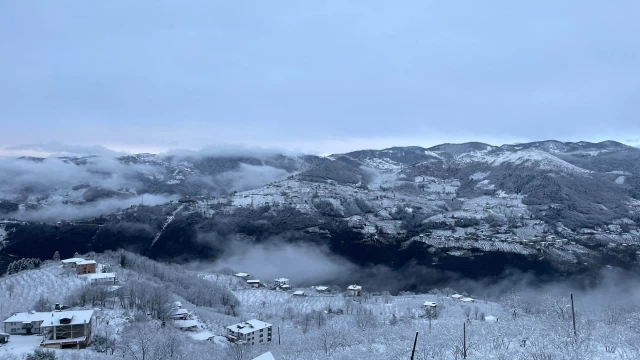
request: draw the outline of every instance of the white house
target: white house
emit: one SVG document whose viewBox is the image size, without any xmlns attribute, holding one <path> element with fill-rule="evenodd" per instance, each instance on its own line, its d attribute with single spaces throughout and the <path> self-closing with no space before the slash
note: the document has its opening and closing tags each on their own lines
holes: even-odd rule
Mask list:
<svg viewBox="0 0 640 360">
<path fill-rule="evenodd" d="M 256 279 L 250 279 L 252 280 L 247 280 L 247 284 L 251 285 L 252 287 L 256 287 L 256 288 L 260 286 L 260 280 Z"/>
<path fill-rule="evenodd" d="M 250 274 L 241 272 L 242 273 L 238 273 L 234 274 L 234 276 L 239 277 L 244 279 L 248 279 L 250 276 Z"/>
<path fill-rule="evenodd" d="M 468 297 L 464 297 L 460 299 L 463 302 L 468 302 L 466 303 L 475 302 L 475 299 Z"/>
<path fill-rule="evenodd" d="M 272 342 L 272 326 L 274 325 L 255 319 L 253 319 L 226 327 L 227 332 L 226 336 L 230 342 L 244 343 L 253 345 L 263 343 Z"/>
<path fill-rule="evenodd" d="M 93 284 L 115 284 L 116 282 L 116 277 L 115 273 L 92 273 L 94 274 L 90 274 L 86 275 L 86 277 L 92 285 Z"/>
<path fill-rule="evenodd" d="M 188 311 L 185 309 L 180 308 L 176 309 L 172 309 L 168 317 L 173 320 L 187 320 L 189 315 Z"/>
<path fill-rule="evenodd" d="M 93 310 L 78 310 L 76 311 L 57 311 L 51 312 L 49 317 L 44 320 L 41 326 L 43 336 L 43 340 L 39 346 L 61 349 L 66 348 L 75 348 L 77 349 L 86 347 L 91 341 L 92 330 Z"/>
<path fill-rule="evenodd" d="M 306 296 L 306 293 L 303 291 L 295 291 L 294 293 L 293 291 L 293 296 L 296 296 L 301 297 Z"/>
<path fill-rule="evenodd" d="M 198 326 L 198 322 L 195 320 L 176 320 L 173 322 L 173 326 L 183 331 L 196 331 Z"/>
<path fill-rule="evenodd" d="M 22 335 L 41 334 L 41 325 L 44 320 L 51 316 L 51 312 L 39 312 L 31 311 L 29 312 L 17 313 L 4 320 L 4 332 L 13 335 Z"/>
<path fill-rule="evenodd" d="M 356 285 L 350 285 L 347 289 L 348 294 L 352 296 L 360 296 L 362 291 L 362 286 Z"/>
<path fill-rule="evenodd" d="M 279 278 L 274 280 L 274 286 L 277 288 L 279 288 L 286 285 L 289 285 L 289 279 L 283 278 Z"/>
<path fill-rule="evenodd" d="M 315 290 L 319 293 L 324 293 L 328 291 L 330 289 L 326 286 L 315 286 Z"/>
<path fill-rule="evenodd" d="M 455 295 L 451 295 L 451 298 L 458 300 L 462 299 L 465 296 L 458 294 L 453 294 Z"/>
</svg>

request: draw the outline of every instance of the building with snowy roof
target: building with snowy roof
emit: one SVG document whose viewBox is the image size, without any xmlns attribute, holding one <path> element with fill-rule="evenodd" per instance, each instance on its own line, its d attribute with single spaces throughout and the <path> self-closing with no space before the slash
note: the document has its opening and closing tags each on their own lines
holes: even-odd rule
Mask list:
<svg viewBox="0 0 640 360">
<path fill-rule="evenodd" d="M 234 274 L 234 276 L 242 278 L 246 278 L 245 279 L 250 277 L 250 274 L 242 272 Z"/>
<path fill-rule="evenodd" d="M 198 326 L 198 322 L 195 320 L 176 320 L 173 322 L 173 326 L 183 331 L 196 331 Z"/>
<path fill-rule="evenodd" d="M 323 293 L 328 292 L 329 288 L 330 287 L 324 286 L 314 286 L 315 290 L 319 293 Z"/>
<path fill-rule="evenodd" d="M 347 289 L 348 294 L 352 296 L 360 296 L 362 291 L 362 286 L 356 285 L 349 285 Z"/>
<path fill-rule="evenodd" d="M 72 268 L 76 267 L 76 264 L 86 260 L 83 258 L 68 258 L 70 259 L 65 259 L 61 260 L 62 263 L 64 267 L 68 267 Z"/>
<path fill-rule="evenodd" d="M 51 312 L 49 317 L 44 320 L 41 325 L 43 339 L 40 346 L 60 349 L 67 348 L 75 348 L 77 349 L 86 347 L 91 342 L 92 328 L 92 323 L 94 312 L 93 310 L 79 310 L 75 311 L 57 311 Z"/>
<path fill-rule="evenodd" d="M 50 316 L 51 312 L 40 312 L 30 311 L 15 314 L 5 320 L 4 321 L 4 332 L 13 335 L 23 335 L 40 334 L 42 322 Z"/>
<path fill-rule="evenodd" d="M 232 342 L 249 344 L 253 345 L 263 343 L 267 343 L 272 341 L 272 326 L 274 325 L 256 319 L 252 319 L 226 327 L 227 332 L 226 335 L 227 339 Z"/>
<path fill-rule="evenodd" d="M 247 280 L 247 284 L 251 285 L 253 287 L 259 287 L 261 285 L 260 280 L 256 279 L 249 279 L 251 280 Z"/>
<path fill-rule="evenodd" d="M 87 278 L 91 284 L 115 284 L 116 282 L 116 277 L 115 273 L 93 273 L 87 275 Z"/>
<path fill-rule="evenodd" d="M 0 332 L 0 344 L 7 343 L 9 340 L 10 336 L 11 335 L 6 333 Z"/>
<path fill-rule="evenodd" d="M 173 320 L 187 320 L 189 316 L 189 312 L 185 309 L 181 308 L 176 308 L 171 310 L 168 317 Z"/>
</svg>

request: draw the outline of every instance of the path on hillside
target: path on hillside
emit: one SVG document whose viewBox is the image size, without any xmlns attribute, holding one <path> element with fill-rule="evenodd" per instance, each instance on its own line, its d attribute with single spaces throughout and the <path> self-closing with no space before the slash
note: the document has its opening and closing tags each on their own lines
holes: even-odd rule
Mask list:
<svg viewBox="0 0 640 360">
<path fill-rule="evenodd" d="M 160 231 L 158 233 L 153 240 L 150 246 L 150 249 L 156 243 L 167 226 L 174 220 L 175 216 L 184 206 L 185 205 L 182 205 L 179 207 L 170 215 Z"/>
</svg>

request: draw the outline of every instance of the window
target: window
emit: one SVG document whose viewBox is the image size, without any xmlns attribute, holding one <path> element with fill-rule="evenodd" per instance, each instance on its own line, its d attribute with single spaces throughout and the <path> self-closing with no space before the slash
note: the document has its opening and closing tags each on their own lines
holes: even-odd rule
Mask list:
<svg viewBox="0 0 640 360">
<path fill-rule="evenodd" d="M 263 334 L 260 334 L 261 339 L 263 336 Z"/>
<path fill-rule="evenodd" d="M 260 329 L 260 332 L 263 332 L 264 329 Z"/>
<path fill-rule="evenodd" d="M 260 342 L 262 343 L 263 341 L 261 338 Z"/>
</svg>

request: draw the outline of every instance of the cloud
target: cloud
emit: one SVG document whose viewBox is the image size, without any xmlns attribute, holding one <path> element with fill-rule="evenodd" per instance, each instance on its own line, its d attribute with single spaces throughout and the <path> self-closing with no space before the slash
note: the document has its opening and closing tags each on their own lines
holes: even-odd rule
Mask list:
<svg viewBox="0 0 640 360">
<path fill-rule="evenodd" d="M 83 145 L 76 145 L 66 144 L 56 141 L 52 141 L 44 143 L 6 146 L 0 150 L 0 155 L 6 156 L 39 156 L 43 157 L 56 156 L 88 156 L 92 155 L 107 156 L 115 156 L 124 155 L 124 153 L 116 151 L 100 145 L 91 145 L 87 146 Z"/>
<path fill-rule="evenodd" d="M 299 155 L 301 153 L 284 149 L 272 148 L 265 148 L 261 147 L 236 144 L 227 144 L 222 143 L 204 147 L 198 150 L 182 149 L 178 148 L 169 150 L 160 154 L 163 156 L 175 156 L 181 158 L 223 157 L 247 157 L 265 160 L 282 154 L 287 155 Z"/>
<path fill-rule="evenodd" d="M 237 170 L 226 172 L 215 177 L 215 182 L 228 191 L 242 191 L 257 188 L 272 182 L 282 180 L 290 175 L 287 171 L 269 166 L 258 166 L 245 164 L 241 164 Z"/>
<path fill-rule="evenodd" d="M 245 242 L 236 240 L 226 244 L 224 252 L 212 267 L 217 268 L 229 267 L 236 271 L 248 272 L 266 283 L 271 283 L 273 279 L 283 277 L 289 278 L 295 285 L 303 285 L 320 284 L 334 281 L 356 271 L 357 267 L 343 258 L 332 254 L 325 248 L 317 245 L 298 243 L 289 243 L 275 240 L 262 243 Z M 204 241 L 214 241 L 217 246 L 225 246 L 219 239 L 208 239 L 205 235 Z"/>
<path fill-rule="evenodd" d="M 158 169 L 145 165 L 130 165 L 124 164 L 113 158 L 101 157 L 88 159 L 87 164 L 81 166 L 55 158 L 48 158 L 41 162 L 16 159 L 0 159 L 0 198 L 9 198 L 26 195 L 37 195 L 51 191 L 69 189 L 75 185 L 86 184 L 114 190 L 125 188 L 134 188 L 138 186 L 136 178 L 138 173 L 149 174 L 157 173 Z"/>
<path fill-rule="evenodd" d="M 77 204 L 73 205 L 65 204 L 55 204 L 51 206 L 47 206 L 34 210 L 30 210 L 20 211 L 8 214 L 6 217 L 26 221 L 53 222 L 64 220 L 70 221 L 75 220 L 91 218 L 110 213 L 141 203 L 141 197 L 136 196 L 126 199 L 105 199 L 83 204 Z M 144 194 L 144 204 L 150 206 L 163 204 L 172 200 L 177 200 L 179 196 L 173 195 L 164 195 Z"/>
</svg>

